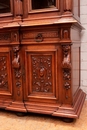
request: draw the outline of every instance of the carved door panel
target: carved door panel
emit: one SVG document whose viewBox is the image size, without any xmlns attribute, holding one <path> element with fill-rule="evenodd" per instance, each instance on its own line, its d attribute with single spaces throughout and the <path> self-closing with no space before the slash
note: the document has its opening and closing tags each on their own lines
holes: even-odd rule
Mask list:
<svg viewBox="0 0 87 130">
<path fill-rule="evenodd" d="M 6 98 L 3 99 L 8 100 L 6 99 L 12 98 L 12 81 L 11 66 L 11 58 L 10 60 L 11 56 L 10 49 L 6 47 L 2 47 L 4 48 L 0 47 L 0 98 L 2 98 L 2 100 L 4 96 Z"/>
<path fill-rule="evenodd" d="M 44 102 L 46 101 L 47 103 L 50 99 L 51 100 L 54 102 L 58 100 L 58 82 L 57 65 L 58 61 L 57 60 L 58 54 L 58 50 L 53 46 L 49 48 L 49 46 L 43 46 L 39 47 L 35 46 L 30 46 L 32 47 L 27 47 L 25 51 L 25 60 L 26 76 L 26 88 L 24 88 L 26 92 L 25 93 L 25 100 L 34 101 L 39 101 L 39 102 L 43 100 Z M 43 49 L 44 48 L 46 49 Z"/>
</svg>

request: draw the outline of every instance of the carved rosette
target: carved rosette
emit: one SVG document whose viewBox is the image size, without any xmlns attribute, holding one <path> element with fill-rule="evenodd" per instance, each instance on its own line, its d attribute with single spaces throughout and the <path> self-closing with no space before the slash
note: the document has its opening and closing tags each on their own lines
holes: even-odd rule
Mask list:
<svg viewBox="0 0 87 130">
<path fill-rule="evenodd" d="M 68 93 L 68 91 L 71 87 L 71 56 L 70 55 L 71 45 L 62 45 L 63 55 L 62 68 L 63 76 L 63 80 L 64 86 L 63 84 L 65 91 L 66 89 L 65 98 L 68 99 L 69 98 Z"/>
<path fill-rule="evenodd" d="M 4 56 L 0 56 L 0 89 L 7 89 L 8 87 L 8 80 L 7 67 L 7 58 Z"/>
<path fill-rule="evenodd" d="M 35 91 L 38 92 L 46 92 L 47 93 L 52 92 L 52 56 L 50 55 L 45 55 L 47 56 L 39 55 L 41 56 L 37 55 L 39 56 L 33 55 L 32 58 L 32 67 L 33 65 L 32 72 L 32 76 L 33 78 L 32 83 L 33 89 L 32 87 L 34 93 Z"/>
<path fill-rule="evenodd" d="M 14 69 L 15 85 L 17 89 L 17 95 L 20 96 L 21 80 L 21 73 L 22 75 L 21 70 L 20 60 L 19 51 L 20 50 L 19 46 L 15 46 L 14 48 L 13 46 L 13 52 L 14 58 L 12 62 L 12 65 Z"/>
</svg>

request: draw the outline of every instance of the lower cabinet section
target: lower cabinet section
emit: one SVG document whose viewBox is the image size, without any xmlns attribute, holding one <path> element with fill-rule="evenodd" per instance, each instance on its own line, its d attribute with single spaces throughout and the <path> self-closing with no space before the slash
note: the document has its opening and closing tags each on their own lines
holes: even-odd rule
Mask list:
<svg viewBox="0 0 87 130">
<path fill-rule="evenodd" d="M 67 62 L 64 66 L 63 64 L 64 60 L 64 54 L 62 54 L 62 48 L 60 45 L 54 46 L 56 45 L 50 45 L 50 48 L 48 45 L 42 46 L 37 46 L 33 45 L 29 46 L 28 45 L 24 45 L 21 47 L 18 45 L 11 47 L 2 47 L 0 51 L 0 108 L 5 108 L 3 109 L 19 112 L 32 112 L 36 113 L 49 114 L 53 116 L 67 117 L 70 118 L 78 118 L 80 114 L 85 98 L 85 93 L 80 89 L 78 88 L 73 96 L 72 91 L 72 84 L 70 87 L 67 83 L 71 84 L 73 79 L 70 72 L 70 68 L 69 64 L 67 65 Z M 65 85 L 66 82 L 66 87 Z"/>
<path fill-rule="evenodd" d="M 71 118 L 78 118 L 80 114 L 85 98 L 86 94 L 80 89 L 80 47 L 79 33 L 78 29 L 73 27 L 73 31 L 71 31 L 72 25 L 67 25 L 67 23 L 64 27 L 64 25 L 54 25 L 46 26 L 44 25 L 41 29 L 40 26 L 36 27 L 31 27 L 25 28 L 27 27 L 21 27 L 19 32 L 18 28 L 12 29 L 13 31 L 12 33 L 10 29 L 6 31 L 7 35 L 9 30 L 9 37 L 4 38 L 0 39 L 0 108 L 2 108 L 6 110 L 9 110 L 19 112 L 25 112 L 23 113 L 32 112 L 37 113 L 48 114 L 53 116 L 57 116 Z M 74 42 L 70 37 L 70 35 L 74 35 L 71 33 L 74 32 L 76 36 L 78 42 Z M 1 33 L 5 34 L 5 29 Z"/>
</svg>

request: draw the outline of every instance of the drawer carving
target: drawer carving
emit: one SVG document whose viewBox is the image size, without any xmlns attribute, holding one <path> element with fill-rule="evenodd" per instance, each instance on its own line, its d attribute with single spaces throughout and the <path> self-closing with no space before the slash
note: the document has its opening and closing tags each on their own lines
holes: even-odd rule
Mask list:
<svg viewBox="0 0 87 130">
<path fill-rule="evenodd" d="M 28 38 L 33 39 L 35 39 L 38 34 L 42 34 L 43 38 L 59 38 L 60 37 L 59 32 L 60 31 L 51 31 L 47 32 L 48 31 L 44 32 L 25 32 L 22 34 L 22 38 L 25 39 L 30 39 Z"/>
<path fill-rule="evenodd" d="M 2 40 L 7 41 L 11 39 L 11 34 L 9 33 L 1 33 L 0 36 L 0 40 Z"/>
</svg>

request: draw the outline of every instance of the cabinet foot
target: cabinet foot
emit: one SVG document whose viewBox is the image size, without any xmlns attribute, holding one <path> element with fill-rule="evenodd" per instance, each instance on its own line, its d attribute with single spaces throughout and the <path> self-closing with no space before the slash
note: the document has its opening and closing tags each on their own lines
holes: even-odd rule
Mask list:
<svg viewBox="0 0 87 130">
<path fill-rule="evenodd" d="M 68 123 L 70 123 L 74 121 L 74 119 L 72 118 L 68 118 L 64 117 L 60 119 L 63 120 L 61 121 Z"/>
<path fill-rule="evenodd" d="M 20 117 L 26 116 L 28 114 L 26 113 L 20 112 L 16 112 L 16 115 Z"/>
</svg>

